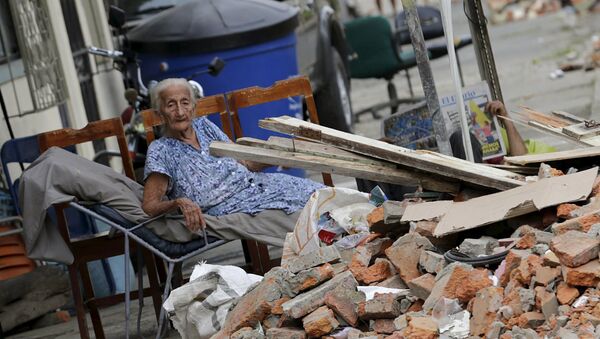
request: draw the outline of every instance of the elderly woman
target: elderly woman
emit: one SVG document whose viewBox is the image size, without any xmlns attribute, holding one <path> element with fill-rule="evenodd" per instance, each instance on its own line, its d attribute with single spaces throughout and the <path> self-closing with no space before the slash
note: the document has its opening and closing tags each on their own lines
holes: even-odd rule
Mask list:
<svg viewBox="0 0 600 339">
<path fill-rule="evenodd" d="M 258 173 L 265 166 L 258 163 L 210 156 L 209 145 L 212 141 L 229 141 L 228 137 L 216 126 L 205 117 L 193 118 L 195 101 L 192 88 L 185 79 L 165 79 L 152 88 L 151 97 L 153 106 L 163 117 L 166 123 L 163 137 L 153 142 L 149 147 L 145 166 L 143 208 L 146 213 L 152 216 L 179 209 L 185 217 L 187 228 L 194 233 L 206 226 L 209 233 L 223 239 L 252 239 L 276 246 L 281 246 L 286 233 L 292 231 L 299 214 L 311 194 L 323 186 L 313 181 L 284 174 Z"/>
</svg>

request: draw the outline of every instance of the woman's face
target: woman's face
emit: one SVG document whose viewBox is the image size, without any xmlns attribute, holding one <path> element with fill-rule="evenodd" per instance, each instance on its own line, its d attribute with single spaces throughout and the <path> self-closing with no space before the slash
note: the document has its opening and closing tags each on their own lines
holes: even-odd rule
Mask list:
<svg viewBox="0 0 600 339">
<path fill-rule="evenodd" d="M 173 85 L 175 86 L 170 86 L 163 90 L 160 94 L 162 100 L 160 109 L 166 121 L 166 125 L 168 129 L 174 132 L 182 132 L 186 130 L 191 126 L 192 120 L 193 103 L 191 98 L 189 89 L 185 86 Z"/>
</svg>

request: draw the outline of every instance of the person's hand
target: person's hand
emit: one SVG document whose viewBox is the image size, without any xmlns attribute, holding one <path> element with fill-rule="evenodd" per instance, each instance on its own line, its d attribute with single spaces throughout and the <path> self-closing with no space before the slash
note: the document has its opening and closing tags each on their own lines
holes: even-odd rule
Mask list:
<svg viewBox="0 0 600 339">
<path fill-rule="evenodd" d="M 189 230 L 193 232 L 206 228 L 206 223 L 204 218 L 200 207 L 188 198 L 180 198 L 176 200 L 177 206 L 184 216 L 186 221 L 186 225 Z"/>
<path fill-rule="evenodd" d="M 485 110 L 493 115 L 506 117 L 509 115 L 508 114 L 504 105 L 501 101 L 495 100 L 496 101 L 491 101 L 486 104 Z"/>
</svg>

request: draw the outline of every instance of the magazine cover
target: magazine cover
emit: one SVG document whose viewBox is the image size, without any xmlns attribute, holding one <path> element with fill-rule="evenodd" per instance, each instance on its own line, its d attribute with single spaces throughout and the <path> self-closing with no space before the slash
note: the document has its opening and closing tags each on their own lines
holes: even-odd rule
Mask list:
<svg viewBox="0 0 600 339">
<path fill-rule="evenodd" d="M 506 155 L 506 148 L 501 135 L 499 124 L 496 117 L 491 114 L 485 112 L 485 107 L 491 96 L 488 83 L 484 81 L 474 85 L 463 88 L 463 97 L 466 107 L 466 111 L 470 118 L 468 122 L 470 127 L 470 131 L 476 136 L 482 146 L 483 156 L 483 160 L 490 159 Z M 440 97 L 440 108 L 441 112 L 447 115 L 452 122 L 456 130 L 460 130 L 460 124 L 459 111 L 456 102 L 456 95 L 448 95 Z"/>
<path fill-rule="evenodd" d="M 437 145 L 430 116 L 429 111 L 425 102 L 422 102 L 415 105 L 404 107 L 396 113 L 384 119 L 382 126 L 384 136 L 392 140 L 394 144 L 414 150 L 419 149 L 423 149 L 437 151 Z"/>
</svg>

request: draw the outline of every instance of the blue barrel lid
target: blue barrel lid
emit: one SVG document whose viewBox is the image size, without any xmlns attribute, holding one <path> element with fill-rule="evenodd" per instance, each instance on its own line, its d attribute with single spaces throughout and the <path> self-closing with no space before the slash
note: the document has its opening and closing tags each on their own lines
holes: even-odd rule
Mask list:
<svg viewBox="0 0 600 339">
<path fill-rule="evenodd" d="M 178 5 L 152 17 L 127 33 L 132 49 L 139 52 L 177 54 L 203 53 L 224 50 L 257 44 L 279 38 L 292 32 L 298 25 L 298 9 L 289 5 L 270 0 L 199 0 Z"/>
</svg>

